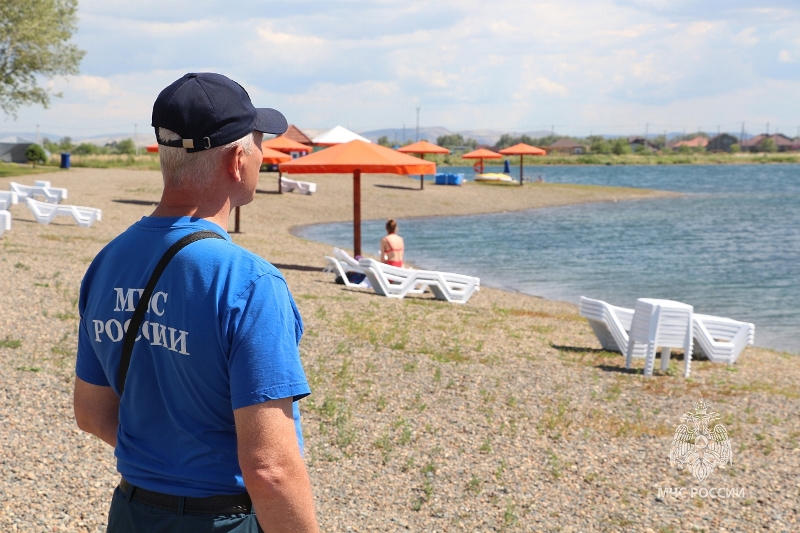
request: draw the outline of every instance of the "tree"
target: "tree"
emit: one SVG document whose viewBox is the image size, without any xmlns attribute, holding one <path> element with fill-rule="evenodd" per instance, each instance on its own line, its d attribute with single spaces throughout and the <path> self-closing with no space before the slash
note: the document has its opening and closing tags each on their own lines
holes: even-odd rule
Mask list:
<svg viewBox="0 0 800 533">
<path fill-rule="evenodd" d="M 614 140 L 611 144 L 611 149 L 613 153 L 617 155 L 630 154 L 632 150 L 628 141 L 626 138 L 621 137 Z"/>
<path fill-rule="evenodd" d="M 450 134 L 437 137 L 437 141 L 436 144 L 446 148 L 450 148 L 464 145 L 464 139 L 462 135 L 457 133 L 455 134 Z"/>
<path fill-rule="evenodd" d="M 47 156 L 46 152 L 40 145 L 36 144 L 31 144 L 26 150 L 25 155 L 27 160 L 35 166 L 37 162 L 42 164 L 46 162 Z"/>
<path fill-rule="evenodd" d="M 75 146 L 72 142 L 71 137 L 67 136 L 61 139 L 58 145 L 58 151 L 63 152 L 71 152 Z"/>
<path fill-rule="evenodd" d="M 133 139 L 125 139 L 117 142 L 117 151 L 121 154 L 126 154 L 130 155 L 135 154 L 136 148 Z"/>
<path fill-rule="evenodd" d="M 379 146 L 389 147 L 391 146 L 389 141 L 388 136 L 382 136 L 377 139 L 377 144 L 381 145 Z"/>
<path fill-rule="evenodd" d="M 773 153 L 778 151 L 778 147 L 774 139 L 768 137 L 763 139 L 759 145 L 758 151 L 768 153 Z"/>
<path fill-rule="evenodd" d="M 16 117 L 16 111 L 22 105 L 40 104 L 47 109 L 51 96 L 62 96 L 38 85 L 41 78 L 50 79 L 57 75 L 78 74 L 80 61 L 86 53 L 68 42 L 77 28 L 77 0 L 1 0 L 0 5 L 0 107 L 8 115 Z"/>
<path fill-rule="evenodd" d="M 586 139 L 590 141 L 590 150 L 592 153 L 603 154 L 609 154 L 612 152 L 612 148 L 611 144 L 606 139 L 601 136 L 592 136 Z"/>
</svg>

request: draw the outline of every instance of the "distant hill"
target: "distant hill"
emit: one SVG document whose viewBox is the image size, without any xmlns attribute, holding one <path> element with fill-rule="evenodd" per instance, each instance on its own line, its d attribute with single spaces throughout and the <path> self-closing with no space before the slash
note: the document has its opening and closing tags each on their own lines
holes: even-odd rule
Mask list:
<svg viewBox="0 0 800 533">
<path fill-rule="evenodd" d="M 70 136 L 72 144 L 90 143 L 101 146 L 114 142 L 118 142 L 125 139 L 134 139 L 133 133 L 118 133 L 114 134 L 106 134 L 91 136 Z M 0 132 L 0 142 L 36 142 L 37 138 L 36 132 Z M 152 129 L 148 127 L 144 132 L 140 131 L 138 134 L 138 145 L 142 147 L 155 142 L 155 135 Z M 51 132 L 41 132 L 39 136 L 41 140 L 48 139 L 53 142 L 59 142 L 65 135 L 56 134 Z"/>
</svg>

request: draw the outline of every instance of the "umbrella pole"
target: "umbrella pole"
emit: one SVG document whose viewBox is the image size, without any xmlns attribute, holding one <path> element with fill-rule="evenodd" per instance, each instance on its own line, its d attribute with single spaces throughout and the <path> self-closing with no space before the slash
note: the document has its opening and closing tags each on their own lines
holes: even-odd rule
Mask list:
<svg viewBox="0 0 800 533">
<path fill-rule="evenodd" d="M 235 211 L 235 226 L 234 233 L 239 233 L 240 231 L 240 206 L 236 206 Z"/>
<path fill-rule="evenodd" d="M 278 193 L 281 194 L 282 194 L 282 173 L 279 168 L 278 185 Z"/>
<path fill-rule="evenodd" d="M 424 188 L 424 175 L 420 175 L 420 190 L 423 190 Z M 425 156 L 424 153 L 420 153 L 421 159 L 425 160 Z"/>
<path fill-rule="evenodd" d="M 520 176 L 519 180 L 520 182 L 520 186 L 524 185 L 523 184 L 523 161 L 524 155 L 522 154 L 520 154 Z"/>
<path fill-rule="evenodd" d="M 354 211 L 354 257 L 362 256 L 361 251 L 361 170 L 355 170 L 353 174 L 353 187 L 354 201 L 353 205 Z"/>
</svg>

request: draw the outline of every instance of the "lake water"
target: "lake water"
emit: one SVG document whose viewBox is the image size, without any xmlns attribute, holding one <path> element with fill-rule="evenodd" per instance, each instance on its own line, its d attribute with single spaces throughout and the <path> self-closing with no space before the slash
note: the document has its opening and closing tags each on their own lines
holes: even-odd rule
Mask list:
<svg viewBox="0 0 800 533">
<path fill-rule="evenodd" d="M 444 270 L 480 276 L 481 284 L 574 303 L 583 295 L 633 308 L 637 297 L 666 298 L 692 304 L 696 312 L 724 316 L 756 324 L 756 345 L 800 354 L 800 165 L 709 166 L 567 166 L 526 168 L 526 175 L 543 177 L 546 182 L 626 186 L 678 191 L 686 195 L 675 198 L 591 204 L 487 215 L 399 220 L 399 232 L 406 241 L 406 259 L 421 268 Z M 352 247 L 352 222 L 304 227 L 299 232 L 303 237 L 347 248 Z M 384 233 L 384 220 L 363 222 L 364 251 L 377 254 L 378 244 Z M 441 167 L 441 171 L 472 173 L 471 168 Z"/>
</svg>

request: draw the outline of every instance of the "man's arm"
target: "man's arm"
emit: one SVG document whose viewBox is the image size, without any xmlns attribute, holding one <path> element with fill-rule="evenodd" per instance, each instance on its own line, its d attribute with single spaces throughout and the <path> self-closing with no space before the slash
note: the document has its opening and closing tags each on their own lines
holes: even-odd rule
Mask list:
<svg viewBox="0 0 800 533">
<path fill-rule="evenodd" d="M 276 533 L 283 532 L 318 532 L 310 483 L 298 446 L 292 411 L 292 398 L 286 398 L 262 403 L 234 410 L 238 442 L 238 456 L 246 487 L 252 499 L 258 520 L 263 529 Z"/>
<path fill-rule="evenodd" d="M 76 421 L 79 428 L 98 437 L 112 447 L 116 447 L 116 438 L 119 421 L 118 417 L 119 407 L 119 398 L 110 386 L 100 386 L 91 384 L 76 377 L 73 402 Z"/>
</svg>

